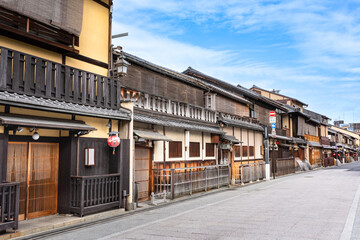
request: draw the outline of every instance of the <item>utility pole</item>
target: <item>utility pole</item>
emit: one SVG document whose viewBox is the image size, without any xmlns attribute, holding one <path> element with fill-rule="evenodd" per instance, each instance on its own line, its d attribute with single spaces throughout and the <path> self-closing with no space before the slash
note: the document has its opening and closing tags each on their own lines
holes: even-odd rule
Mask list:
<svg viewBox="0 0 360 240">
<path fill-rule="evenodd" d="M 275 179 L 275 171 L 276 167 L 275 152 L 275 139 L 273 139 L 272 148 L 272 161 L 273 175 L 273 179 Z"/>
<path fill-rule="evenodd" d="M 268 130 L 268 126 L 265 126 L 264 138 L 265 138 L 264 142 L 265 148 L 264 152 L 265 158 L 265 171 L 266 181 L 269 181 L 270 179 L 270 171 L 269 154 L 269 141 Z"/>
</svg>

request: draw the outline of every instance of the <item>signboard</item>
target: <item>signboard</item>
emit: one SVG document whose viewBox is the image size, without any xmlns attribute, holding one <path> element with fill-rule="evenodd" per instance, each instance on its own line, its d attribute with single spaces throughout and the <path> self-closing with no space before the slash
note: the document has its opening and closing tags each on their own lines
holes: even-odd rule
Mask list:
<svg viewBox="0 0 360 240">
<path fill-rule="evenodd" d="M 276 118 L 275 111 L 270 111 L 269 114 L 269 122 L 273 124 L 274 123 L 276 123 Z"/>
<path fill-rule="evenodd" d="M 276 135 L 276 130 L 275 132 L 276 126 L 276 115 L 275 111 L 270 111 L 269 114 L 269 121 L 271 124 L 272 131 L 271 133 L 272 135 Z"/>
</svg>

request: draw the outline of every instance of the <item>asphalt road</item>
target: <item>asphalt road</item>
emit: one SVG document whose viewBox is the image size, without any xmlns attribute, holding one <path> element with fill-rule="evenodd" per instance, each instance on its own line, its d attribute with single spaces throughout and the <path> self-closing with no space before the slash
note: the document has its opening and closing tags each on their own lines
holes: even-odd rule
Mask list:
<svg viewBox="0 0 360 240">
<path fill-rule="evenodd" d="M 360 163 L 356 162 L 339 167 L 323 169 L 280 178 L 267 182 L 249 185 L 241 188 L 234 188 L 221 192 L 187 200 L 156 209 L 129 216 L 115 221 L 97 225 L 70 232 L 47 239 L 140 239 L 278 239 L 360 239 L 360 209 L 359 205 L 360 191 Z"/>
</svg>

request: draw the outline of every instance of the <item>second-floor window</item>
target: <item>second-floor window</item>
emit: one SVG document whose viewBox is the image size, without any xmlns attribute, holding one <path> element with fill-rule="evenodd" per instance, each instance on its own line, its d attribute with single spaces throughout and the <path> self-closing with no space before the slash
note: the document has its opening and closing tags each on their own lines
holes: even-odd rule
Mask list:
<svg viewBox="0 0 360 240">
<path fill-rule="evenodd" d="M 190 142 L 189 152 L 189 156 L 192 157 L 200 157 L 200 143 L 198 142 Z"/>
<path fill-rule="evenodd" d="M 254 109 L 250 109 L 250 116 L 251 118 L 255 118 L 256 116 L 255 117 L 255 113 Z"/>
<path fill-rule="evenodd" d="M 172 141 L 170 142 L 169 143 L 169 158 L 181 158 L 182 156 L 182 142 L 180 141 Z"/>
<path fill-rule="evenodd" d="M 247 146 L 243 146 L 242 148 L 243 156 L 246 157 L 248 156 L 248 147 Z"/>
<path fill-rule="evenodd" d="M 215 149 L 214 151 L 215 147 L 215 144 L 213 143 L 206 143 L 206 157 L 214 157 L 215 155 Z"/>
<path fill-rule="evenodd" d="M 254 156 L 254 146 L 249 146 L 249 156 Z"/>
<path fill-rule="evenodd" d="M 241 157 L 241 150 L 240 146 L 234 146 L 235 156 L 236 157 Z"/>
<path fill-rule="evenodd" d="M 215 110 L 215 94 L 207 93 L 209 94 L 205 94 L 205 108 L 213 110 Z"/>
</svg>

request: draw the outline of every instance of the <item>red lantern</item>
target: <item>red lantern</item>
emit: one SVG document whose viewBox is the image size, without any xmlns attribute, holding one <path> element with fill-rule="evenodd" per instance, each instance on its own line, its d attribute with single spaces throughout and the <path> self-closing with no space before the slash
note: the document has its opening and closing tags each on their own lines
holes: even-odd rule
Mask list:
<svg viewBox="0 0 360 240">
<path fill-rule="evenodd" d="M 111 135 L 107 140 L 108 145 L 113 148 L 113 156 L 115 153 L 115 148 L 119 146 L 120 144 L 120 139 L 119 137 L 115 135 Z"/>
</svg>

